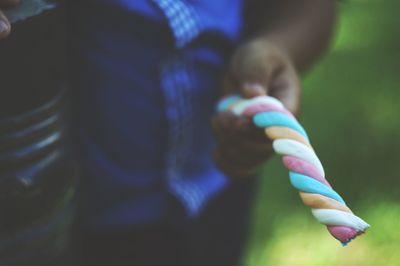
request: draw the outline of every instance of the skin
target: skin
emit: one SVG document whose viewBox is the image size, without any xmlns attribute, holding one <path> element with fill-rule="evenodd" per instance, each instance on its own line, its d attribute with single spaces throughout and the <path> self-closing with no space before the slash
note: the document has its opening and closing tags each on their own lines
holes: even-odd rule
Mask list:
<svg viewBox="0 0 400 266">
<path fill-rule="evenodd" d="M 222 84 L 222 91 L 224 95 L 238 92 L 247 98 L 268 94 L 281 100 L 286 107 L 297 116 L 299 112 L 300 92 L 300 82 L 299 73 L 306 69 L 321 55 L 328 45 L 335 19 L 335 4 L 333 0 L 290 0 L 268 1 L 258 0 L 249 6 L 251 15 L 246 20 L 246 29 L 250 36 L 249 40 L 238 48 L 231 60 Z M 215 116 L 212 121 L 213 126 L 219 146 L 214 155 L 217 165 L 228 175 L 232 177 L 245 177 L 254 175 L 259 167 L 271 156 L 273 152 L 271 143 L 266 140 L 264 132 L 252 125 L 250 118 L 242 117 L 235 117 L 231 112 L 227 111 Z M 6 37 L 10 32 L 11 26 L 2 11 L 18 4 L 19 0 L 0 0 L 0 40 Z"/>
<path fill-rule="evenodd" d="M 9 34 L 11 30 L 11 26 L 9 22 L 6 17 L 2 11 L 2 10 L 16 6 L 19 2 L 19 0 L 0 0 L 0 40 L 4 38 Z"/>
<path fill-rule="evenodd" d="M 281 100 L 285 107 L 297 116 L 300 109 L 300 73 L 310 67 L 327 48 L 334 26 L 336 9 L 334 0 L 286 0 L 274 1 L 259 1 L 258 5 L 252 5 L 251 20 L 247 21 L 249 25 L 247 29 L 251 33 L 252 37 L 235 51 L 225 76 L 222 87 L 223 94 L 239 93 L 246 98 L 268 94 Z M 271 142 L 267 141 L 263 130 L 257 129 L 251 122 L 251 118 L 245 117 L 236 117 L 229 110 L 216 115 L 212 121 L 213 126 L 219 145 L 214 155 L 217 165 L 229 176 L 236 178 L 243 178 L 255 175 L 260 167 L 273 153 Z M 261 30 L 251 30 L 256 28 Z"/>
</svg>

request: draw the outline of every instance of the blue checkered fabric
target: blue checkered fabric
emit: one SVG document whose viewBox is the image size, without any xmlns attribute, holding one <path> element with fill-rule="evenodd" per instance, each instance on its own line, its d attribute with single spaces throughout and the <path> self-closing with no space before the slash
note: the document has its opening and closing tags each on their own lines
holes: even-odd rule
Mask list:
<svg viewBox="0 0 400 266">
<path fill-rule="evenodd" d="M 181 219 L 175 210 L 171 212 L 166 190 L 184 205 L 189 216 L 196 216 L 208 202 L 226 187 L 229 181 L 217 168 L 211 159 L 215 144 L 210 123 L 219 94 L 219 83 L 228 59 L 241 37 L 243 0 L 97 0 L 93 1 L 67 1 L 73 16 L 71 43 L 71 72 L 77 108 L 77 151 L 85 176 L 80 208 L 84 226 L 94 230 L 118 228 L 147 223 L 161 219 Z M 84 10 L 92 10 L 89 17 Z"/>
<path fill-rule="evenodd" d="M 216 192 L 216 188 L 223 188 L 222 181 L 218 182 L 214 181 L 208 182 L 206 177 L 194 177 L 190 175 L 191 164 L 194 159 L 193 151 L 196 151 L 196 140 L 194 136 L 197 136 L 201 129 L 198 128 L 197 122 L 201 121 L 200 114 L 204 109 L 204 106 L 200 106 L 198 99 L 198 91 L 196 94 L 196 88 L 199 82 L 196 78 L 196 70 L 189 60 L 183 56 L 185 50 L 188 44 L 196 38 L 202 31 L 202 24 L 195 10 L 189 3 L 182 0 L 153 0 L 165 15 L 175 40 L 176 52 L 161 64 L 160 78 L 165 100 L 166 108 L 166 112 L 169 124 L 169 131 L 168 148 L 166 154 L 166 174 L 170 192 L 181 200 L 186 209 L 188 216 L 193 217 L 199 213 L 211 194 Z"/>
<path fill-rule="evenodd" d="M 176 47 L 181 48 L 188 44 L 192 40 L 200 33 L 201 29 L 201 24 L 198 16 L 195 11 L 191 5 L 183 1 L 179 0 L 153 0 L 163 12 L 168 21 L 169 25 L 174 35 L 176 43 Z"/>
<path fill-rule="evenodd" d="M 195 126 L 193 121 L 196 121 L 196 114 L 193 109 L 194 103 L 194 99 L 191 92 L 194 82 L 191 76 L 191 67 L 178 56 L 167 59 L 162 65 L 161 74 L 161 83 L 164 92 L 166 107 L 166 112 L 169 123 L 169 138 L 166 156 L 166 171 L 170 192 L 182 200 L 189 216 L 195 216 L 199 211 L 205 199 L 203 194 L 197 185 L 185 176 L 185 171 L 188 167 L 189 160 L 194 158 L 190 153 L 193 148 L 193 136 L 195 136 Z"/>
</svg>

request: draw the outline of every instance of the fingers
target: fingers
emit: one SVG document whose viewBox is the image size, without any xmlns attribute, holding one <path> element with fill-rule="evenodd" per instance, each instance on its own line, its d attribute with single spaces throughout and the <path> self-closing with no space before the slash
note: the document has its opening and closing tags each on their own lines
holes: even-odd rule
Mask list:
<svg viewBox="0 0 400 266">
<path fill-rule="evenodd" d="M 0 9 L 0 40 L 4 38 L 10 33 L 11 27 L 9 22 L 2 11 Z"/>
<path fill-rule="evenodd" d="M 4 14 L 1 10 L 1 9 L 5 9 L 13 7 L 19 3 L 19 0 L 0 0 L 0 40 L 5 38 L 9 34 L 10 34 L 11 29 L 11 25 L 10 23 Z"/>
<path fill-rule="evenodd" d="M 217 150 L 214 154 L 213 158 L 216 164 L 225 174 L 234 179 L 242 179 L 247 177 L 251 177 L 255 175 L 258 169 L 258 166 L 254 167 L 244 167 L 234 164 L 225 157 Z"/>
<path fill-rule="evenodd" d="M 264 132 L 256 127 L 252 122 L 251 118 L 242 116 L 235 116 L 232 112 L 228 111 L 223 112 L 219 113 L 212 119 L 212 125 L 215 133 L 220 143 L 229 142 L 256 142 L 265 141 L 265 136 Z"/>
<path fill-rule="evenodd" d="M 223 83 L 223 95 L 240 93 L 243 98 L 253 98 L 259 96 L 270 95 L 280 100 L 287 109 L 296 115 L 299 113 L 300 91 L 300 83 L 298 75 L 290 59 L 286 53 L 272 43 L 262 40 L 251 41 L 243 46 L 236 52 L 231 61 Z M 216 161 L 226 173 L 247 174 L 253 171 L 273 153 L 271 144 L 267 139 L 263 130 L 256 128 L 252 122 L 251 117 L 241 116 L 235 116 L 231 111 L 226 111 L 217 115 L 213 121 L 213 125 L 216 137 L 219 143 L 219 147 L 215 157 Z M 239 106 L 234 110 L 236 111 L 245 105 Z"/>
<path fill-rule="evenodd" d="M 261 164 L 265 161 L 270 158 L 273 152 L 271 145 L 266 141 L 263 143 L 259 143 L 258 148 L 253 150 L 251 146 L 246 146 L 246 144 L 242 144 L 238 143 L 237 145 L 220 145 L 218 150 L 223 157 L 233 165 L 240 167 L 249 168 L 257 166 Z"/>
<path fill-rule="evenodd" d="M 271 142 L 266 138 L 262 131 L 256 128 L 249 117 L 238 117 L 229 111 L 225 111 L 216 115 L 213 119 L 212 123 L 216 137 L 218 141 L 219 145 L 217 152 L 214 154 L 214 158 L 218 166 L 227 174 L 234 177 L 254 174 L 258 167 L 270 157 L 273 153 Z"/>
<path fill-rule="evenodd" d="M 267 159 L 273 153 L 272 146 L 271 142 L 264 136 L 258 136 L 252 138 L 250 134 L 240 134 L 232 135 L 220 133 L 216 133 L 219 145 L 222 155 L 230 159 L 233 163 L 243 164 L 244 165 L 258 164 Z"/>
<path fill-rule="evenodd" d="M 269 93 L 269 95 L 274 97 L 280 100 L 288 110 L 296 116 L 298 116 L 300 111 L 300 107 L 301 89 L 300 81 L 297 73 L 293 66 L 289 62 L 282 70 L 276 73 L 271 79 Z"/>
<path fill-rule="evenodd" d="M 1 10 L 2 9 L 10 8 L 13 7 L 19 3 L 19 0 L 0 0 L 0 40 L 8 36 L 11 30 L 11 25 L 5 15 Z"/>
</svg>

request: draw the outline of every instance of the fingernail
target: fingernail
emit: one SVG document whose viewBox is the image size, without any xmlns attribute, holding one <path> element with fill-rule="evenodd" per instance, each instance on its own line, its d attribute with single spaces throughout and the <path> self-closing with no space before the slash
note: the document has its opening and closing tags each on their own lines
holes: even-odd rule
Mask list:
<svg viewBox="0 0 400 266">
<path fill-rule="evenodd" d="M 253 97 L 263 95 L 265 95 L 267 89 L 262 85 L 258 83 L 244 83 L 243 85 L 243 89 L 245 93 L 248 97 Z"/>
<path fill-rule="evenodd" d="M 6 21 L 0 20 L 0 33 L 7 32 L 9 29 L 9 25 L 5 22 Z"/>
</svg>

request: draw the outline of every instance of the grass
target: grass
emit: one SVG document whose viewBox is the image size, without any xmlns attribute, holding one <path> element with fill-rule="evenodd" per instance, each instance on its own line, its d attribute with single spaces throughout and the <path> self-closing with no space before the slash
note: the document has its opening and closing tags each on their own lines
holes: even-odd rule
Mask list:
<svg viewBox="0 0 400 266">
<path fill-rule="evenodd" d="M 286 172 L 277 157 L 267 164 L 259 189 L 253 213 L 251 233 L 244 265 L 249 266 L 288 265 L 292 266 L 369 265 L 400 265 L 400 223 L 400 169 L 397 165 L 400 157 L 400 118 L 400 35 L 398 31 L 400 0 L 349 0 L 341 3 L 341 16 L 336 38 L 331 51 L 304 80 L 303 123 L 309 134 L 314 146 L 324 165 L 329 179 L 336 189 L 347 201 L 354 211 L 372 225 L 370 231 L 357 239 L 344 248 L 328 234 L 324 226 L 319 225 L 311 216 L 310 211 L 302 205 L 295 190 L 290 186 Z"/>
</svg>

